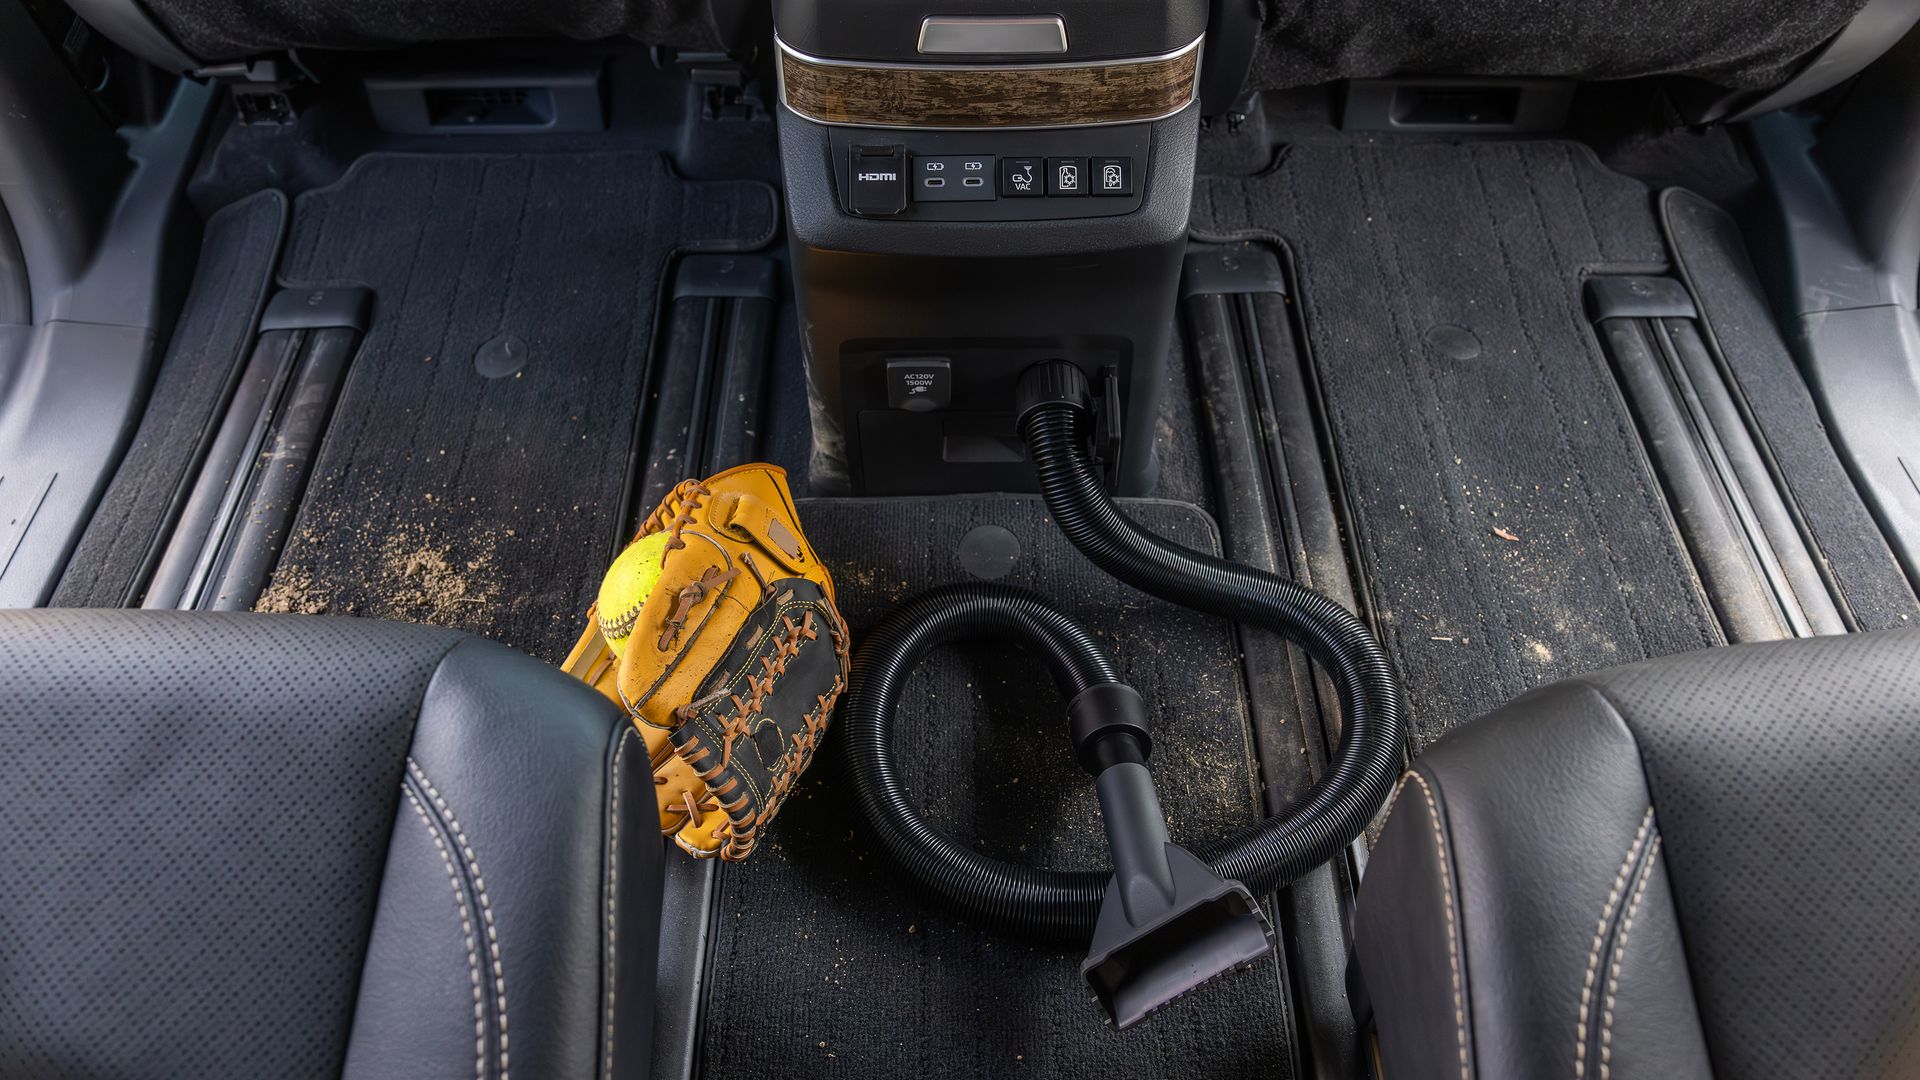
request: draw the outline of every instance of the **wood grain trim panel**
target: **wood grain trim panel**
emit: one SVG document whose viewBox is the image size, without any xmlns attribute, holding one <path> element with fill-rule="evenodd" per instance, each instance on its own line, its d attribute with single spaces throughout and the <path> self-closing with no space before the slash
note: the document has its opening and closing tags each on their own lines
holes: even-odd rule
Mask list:
<svg viewBox="0 0 1920 1080">
<path fill-rule="evenodd" d="M 1092 64 L 1039 64 L 991 66 L 872 65 L 820 60 L 781 47 L 782 97 L 789 108 L 805 118 L 829 124 L 923 128 L 994 128 L 1083 126 L 1155 120 L 1176 113 L 1194 99 L 1201 41 L 1197 41 L 1176 54 L 1133 61 Z"/>
</svg>

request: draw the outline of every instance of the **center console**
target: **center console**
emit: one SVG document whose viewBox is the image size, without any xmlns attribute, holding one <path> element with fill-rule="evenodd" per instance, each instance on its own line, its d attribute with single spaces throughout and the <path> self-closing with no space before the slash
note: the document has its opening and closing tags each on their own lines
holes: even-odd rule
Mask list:
<svg viewBox="0 0 1920 1080">
<path fill-rule="evenodd" d="M 793 259 L 814 412 L 816 485 L 869 495 L 1033 489 L 1032 475 L 1014 428 L 1013 393 L 1019 374 L 1038 361 L 1061 358 L 1080 366 L 1107 405 L 1098 448 L 1119 493 L 1146 494 L 1157 474 L 1153 450 L 1192 190 L 1205 0 L 1089 0 L 1038 5 L 1028 0 L 962 0 L 936 8 L 906 0 L 776 0 L 775 11 L 781 98 L 779 117 Z"/>
</svg>

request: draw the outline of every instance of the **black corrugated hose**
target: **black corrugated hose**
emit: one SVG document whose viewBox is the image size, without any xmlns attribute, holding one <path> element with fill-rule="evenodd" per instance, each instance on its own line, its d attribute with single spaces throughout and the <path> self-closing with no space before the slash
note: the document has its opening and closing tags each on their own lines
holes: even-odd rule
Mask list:
<svg viewBox="0 0 1920 1080">
<path fill-rule="evenodd" d="M 909 676 L 933 647 L 965 638 L 1011 638 L 1034 647 L 1047 662 L 1065 701 L 1094 684 L 1120 682 L 1117 670 L 1089 633 L 1035 595 L 1003 586 L 962 584 L 943 587 L 918 595 L 896 609 L 863 639 L 854 659 L 850 688 L 836 723 L 858 803 L 886 851 L 904 870 L 951 904 L 991 924 L 1049 938 L 1089 938 L 1111 872 L 1061 872 L 1006 862 L 980 853 L 939 833 L 912 805 L 896 769 L 891 732 L 899 695 Z"/>
<path fill-rule="evenodd" d="M 1272 629 L 1299 644 L 1333 676 L 1344 719 L 1342 739 L 1326 772 L 1302 798 L 1281 813 L 1195 849 L 1217 872 L 1260 893 L 1280 887 L 1325 862 L 1362 833 L 1401 772 L 1402 725 L 1399 689 L 1381 647 L 1361 621 L 1331 599 L 1275 575 L 1182 547 L 1146 532 L 1124 516 L 1107 493 L 1089 455 L 1090 394 L 1080 369 L 1056 360 L 1034 367 L 1022 380 L 1019 425 L 1048 507 L 1065 536 L 1094 563 L 1128 584 L 1169 602 Z M 1007 928 L 1052 937 L 1085 939 L 1091 932 L 1108 873 L 1050 871 L 989 858 L 938 833 L 910 806 L 894 766 L 890 725 L 903 682 L 930 648 L 961 637 L 1011 633 L 1041 647 L 1068 699 L 1095 682 L 1118 681 L 1114 667 L 1087 633 L 1033 595 L 1000 587 L 960 585 L 934 590 L 904 604 L 862 642 L 839 724 L 857 799 L 890 855 L 913 876 L 967 912 Z"/>
</svg>

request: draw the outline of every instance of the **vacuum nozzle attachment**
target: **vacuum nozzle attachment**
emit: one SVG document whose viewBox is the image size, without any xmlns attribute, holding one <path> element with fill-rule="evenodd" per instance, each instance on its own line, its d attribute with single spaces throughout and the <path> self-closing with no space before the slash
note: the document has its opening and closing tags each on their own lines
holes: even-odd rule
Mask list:
<svg viewBox="0 0 1920 1080">
<path fill-rule="evenodd" d="M 1095 775 L 1103 819 L 1116 869 L 1105 893 L 1082 974 L 1118 1028 L 1125 1029 L 1186 992 L 1269 953 L 1273 946 L 1271 925 L 1248 889 L 1239 882 L 1223 878 L 1199 859 L 1171 841 L 1148 767 L 1143 702 L 1130 687 L 1112 682 L 1088 688 L 1069 705 L 1069 713 L 1079 759 Z"/>
<path fill-rule="evenodd" d="M 1117 877 L 1102 907 L 1092 948 L 1082 966 L 1082 974 L 1118 1028 L 1125 1029 L 1188 991 L 1266 955 L 1273 946 L 1269 922 L 1248 890 L 1238 882 L 1221 878 L 1185 849 L 1170 843 L 1165 846 L 1163 864 L 1171 890 L 1166 903 L 1142 921 L 1114 894 L 1122 888 Z"/>
</svg>

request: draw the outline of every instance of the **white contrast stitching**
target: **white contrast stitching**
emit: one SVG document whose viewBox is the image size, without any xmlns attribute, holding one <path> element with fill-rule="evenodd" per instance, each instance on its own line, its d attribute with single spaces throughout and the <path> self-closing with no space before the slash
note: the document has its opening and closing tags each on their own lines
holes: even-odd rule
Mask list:
<svg viewBox="0 0 1920 1080">
<path fill-rule="evenodd" d="M 507 1000 L 502 957 L 497 930 L 489 899 L 475 853 L 451 808 L 414 759 L 408 756 L 407 766 L 424 787 L 450 828 L 473 879 L 486 932 L 491 976 L 496 999 L 499 1035 L 499 1063 L 501 1080 L 509 1080 L 509 1038 Z"/>
<path fill-rule="evenodd" d="M 1610 1043 L 1615 1004 L 1624 954 L 1635 916 L 1653 874 L 1662 840 L 1656 832 L 1648 849 L 1647 860 L 1638 884 L 1624 916 L 1619 936 L 1611 959 L 1609 982 L 1604 1005 L 1600 1057 L 1600 1080 L 1608 1080 L 1610 1073 Z"/>
<path fill-rule="evenodd" d="M 1401 784 L 1410 779 L 1420 784 L 1428 809 L 1441 875 L 1444 895 L 1443 904 L 1446 917 L 1460 1073 L 1462 1080 L 1470 1080 L 1470 1067 L 1465 1022 L 1462 975 L 1454 910 L 1454 893 L 1444 839 L 1440 826 L 1436 802 L 1427 781 L 1416 771 L 1409 771 Z"/>
<path fill-rule="evenodd" d="M 1583 982 L 1577 1028 L 1574 1077 L 1579 1080 L 1585 1076 L 1588 1028 L 1600 957 L 1608 924 L 1626 886 L 1631 869 L 1646 839 L 1653 820 L 1653 807 L 1647 806 L 1633 841 L 1617 873 L 1598 921 Z"/>
<path fill-rule="evenodd" d="M 403 783 L 401 789 L 417 815 L 427 829 L 443 863 L 455 895 L 467 951 L 473 997 L 476 1057 L 476 1077 L 481 1080 L 485 1078 L 485 1008 L 478 955 L 466 894 L 460 883 L 457 870 L 446 848 L 438 828 L 434 825 L 417 798 Z"/>
<path fill-rule="evenodd" d="M 613 774 L 610 799 L 609 868 L 606 917 L 607 925 L 604 976 L 606 984 L 605 1023 L 605 1054 L 603 1074 L 611 1077 L 614 1065 L 616 970 L 616 934 L 619 844 L 618 840 L 620 791 L 621 759 L 634 731 L 633 725 L 625 723 L 612 763 Z"/>
</svg>

